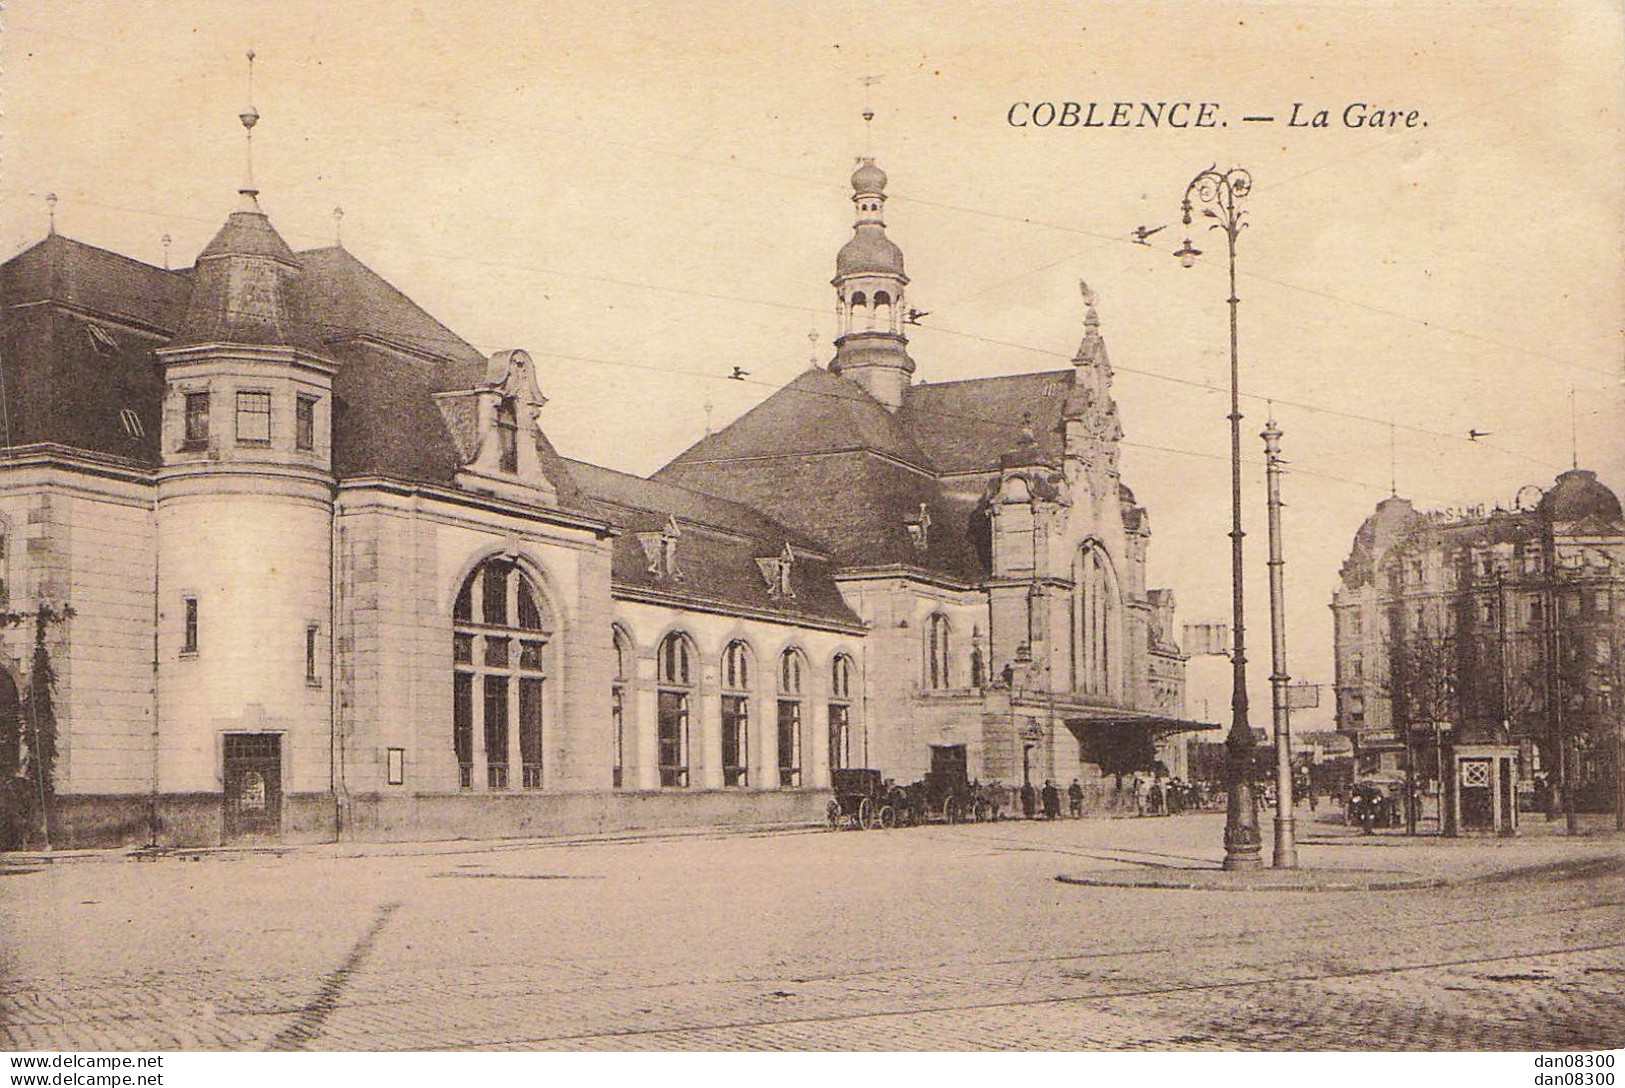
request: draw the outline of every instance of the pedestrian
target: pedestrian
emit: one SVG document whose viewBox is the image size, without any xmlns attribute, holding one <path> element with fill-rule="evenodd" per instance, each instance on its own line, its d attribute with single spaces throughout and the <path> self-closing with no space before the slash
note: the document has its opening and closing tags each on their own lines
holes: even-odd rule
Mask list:
<svg viewBox="0 0 1625 1088">
<path fill-rule="evenodd" d="M 1131 795 L 1136 815 L 1144 815 L 1144 785 L 1140 777 L 1137 773 L 1133 778 L 1131 784 Z"/>
<path fill-rule="evenodd" d="M 1021 805 L 1024 817 L 1028 819 L 1034 818 L 1037 806 L 1037 797 L 1036 792 L 1029 781 L 1022 786 L 1020 793 Z"/>
<path fill-rule="evenodd" d="M 1079 781 L 1075 776 L 1068 789 L 1068 796 L 1071 816 L 1075 819 L 1081 818 L 1082 812 L 1084 793 Z"/>
<path fill-rule="evenodd" d="M 1170 815 L 1182 814 L 1184 809 L 1185 793 L 1185 788 L 1181 779 L 1175 778 L 1170 781 L 1168 796 L 1168 804 Z"/>
<path fill-rule="evenodd" d="M 1150 815 L 1158 815 L 1162 812 L 1163 796 L 1163 789 L 1159 780 L 1154 780 L 1149 787 L 1147 794 L 1147 809 Z"/>
<path fill-rule="evenodd" d="M 1045 820 L 1058 818 L 1060 810 L 1059 792 L 1052 780 L 1046 780 L 1042 791 L 1043 811 Z"/>
</svg>

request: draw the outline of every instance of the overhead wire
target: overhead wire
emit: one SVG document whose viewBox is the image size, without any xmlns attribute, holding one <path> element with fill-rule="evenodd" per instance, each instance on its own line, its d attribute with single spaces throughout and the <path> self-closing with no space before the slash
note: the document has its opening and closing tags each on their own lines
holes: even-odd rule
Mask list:
<svg viewBox="0 0 1625 1088">
<path fill-rule="evenodd" d="M 828 308 L 594 274 L 548 266 L 418 249 L 417 256 L 539 275 L 594 282 L 667 294 L 825 316 Z M 1412 423 L 1403 423 L 1350 410 L 1269 393 L 1242 390 L 1243 399 L 1260 402 L 1268 400 L 1296 409 L 1385 428 L 1395 425 L 1406 432 L 1452 442 L 1469 442 L 1465 437 Z M 1067 352 L 956 329 L 936 323 L 918 325 L 920 330 L 1071 362 Z M 1113 363 L 1114 371 L 1211 393 L 1227 391 L 1212 383 L 1151 370 Z M 1470 445 L 1535 465 L 1554 467 L 1556 463 L 1495 443 L 1473 441 Z M 452 334 L 439 341 L 446 345 L 470 343 Z M 188 216 L 172 217 L 213 224 L 219 221 Z M 96 201 L 72 199 L 79 203 L 98 205 Z"/>
</svg>

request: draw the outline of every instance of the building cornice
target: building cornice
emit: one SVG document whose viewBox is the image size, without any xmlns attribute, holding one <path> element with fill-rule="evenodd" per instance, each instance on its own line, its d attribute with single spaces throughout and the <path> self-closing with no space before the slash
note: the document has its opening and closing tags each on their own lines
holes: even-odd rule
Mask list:
<svg viewBox="0 0 1625 1088">
<path fill-rule="evenodd" d="M 55 468 L 149 485 L 156 482 L 157 470 L 134 460 L 53 443 L 39 443 L 0 449 L 0 468 L 27 467 Z"/>
<path fill-rule="evenodd" d="M 858 636 L 868 634 L 868 628 L 862 624 L 803 614 L 795 615 L 717 601 L 692 595 L 650 589 L 612 581 L 611 594 L 615 600 L 654 605 L 768 622 L 791 627 L 810 628 Z"/>
<path fill-rule="evenodd" d="M 425 498 L 566 527 L 587 530 L 603 539 L 619 535 L 619 530 L 607 521 L 553 507 L 545 507 L 491 495 L 472 492 L 379 474 L 343 478 L 336 487 L 339 493 L 376 490 L 405 497 Z"/>
<path fill-rule="evenodd" d="M 983 588 L 983 583 L 972 583 L 908 564 L 889 564 L 885 565 L 842 567 L 831 573 L 836 582 L 848 582 L 886 580 L 906 580 L 945 589 L 970 592 Z"/>
</svg>

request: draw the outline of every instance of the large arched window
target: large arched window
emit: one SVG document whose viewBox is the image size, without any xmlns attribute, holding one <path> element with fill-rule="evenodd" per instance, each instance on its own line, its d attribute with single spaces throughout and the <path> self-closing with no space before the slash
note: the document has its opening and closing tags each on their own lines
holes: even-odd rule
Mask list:
<svg viewBox="0 0 1625 1088">
<path fill-rule="evenodd" d="M 1114 671 L 1114 658 L 1121 629 L 1120 608 L 1116 580 L 1109 558 L 1097 545 L 1089 544 L 1080 549 L 1074 562 L 1073 581 L 1072 659 L 1074 676 L 1074 688 L 1087 694 L 1110 697 L 1115 694 L 1117 678 Z"/>
<path fill-rule="evenodd" d="M 805 711 L 804 686 L 807 672 L 806 659 L 800 651 L 792 648 L 784 651 L 779 658 L 777 722 L 779 786 L 792 787 L 800 784 L 802 761 L 802 740 Z"/>
<path fill-rule="evenodd" d="M 633 651 L 631 640 L 622 628 L 615 625 L 612 629 L 614 657 L 614 670 L 612 686 L 612 741 L 613 747 L 612 784 L 616 789 L 624 786 L 625 750 L 627 706 L 627 691 L 632 679 Z"/>
<path fill-rule="evenodd" d="M 851 706 L 854 688 L 855 666 L 851 657 L 845 654 L 836 654 L 832 660 L 829 708 L 829 759 L 832 770 L 851 767 Z"/>
<path fill-rule="evenodd" d="M 672 632 L 661 642 L 658 653 L 658 702 L 657 725 L 659 774 L 661 787 L 686 787 L 689 783 L 689 728 L 693 695 L 696 655 L 692 639 L 680 632 Z"/>
<path fill-rule="evenodd" d="M 461 788 L 472 788 L 483 760 L 486 789 L 509 789 L 511 763 L 520 763 L 522 785 L 529 790 L 543 786 L 543 711 L 551 625 L 543 600 L 529 577 L 510 559 L 494 558 L 482 562 L 465 580 L 454 605 L 454 744 Z M 476 750 L 476 727 L 483 744 Z"/>
<path fill-rule="evenodd" d="M 750 707 L 750 694 L 754 677 L 753 655 L 747 643 L 737 640 L 728 644 L 723 654 L 721 673 L 721 751 L 724 785 L 742 787 L 749 785 L 748 772 Z"/>
<path fill-rule="evenodd" d="M 951 687 L 951 628 L 948 618 L 940 613 L 934 613 L 927 619 L 925 637 L 926 663 L 925 678 L 928 689 L 943 690 Z"/>
</svg>

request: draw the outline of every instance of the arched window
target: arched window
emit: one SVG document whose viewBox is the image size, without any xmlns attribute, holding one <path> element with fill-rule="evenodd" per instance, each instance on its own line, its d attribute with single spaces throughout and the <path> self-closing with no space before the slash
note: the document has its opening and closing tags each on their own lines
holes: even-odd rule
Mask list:
<svg viewBox="0 0 1625 1088">
<path fill-rule="evenodd" d="M 800 784 L 804 711 L 804 683 L 806 672 L 805 658 L 798 649 L 787 649 L 780 655 L 778 681 L 778 708 L 777 721 L 779 786 L 792 787 Z"/>
<path fill-rule="evenodd" d="M 1116 693 L 1116 678 L 1113 663 L 1120 631 L 1120 605 L 1115 577 L 1109 558 L 1097 545 L 1089 544 L 1080 549 L 1074 562 L 1074 613 L 1072 625 L 1072 657 L 1075 689 L 1088 694 L 1111 697 Z"/>
<path fill-rule="evenodd" d="M 875 315 L 873 325 L 878 328 L 890 331 L 892 327 L 892 301 L 888 293 L 884 291 L 877 291 L 874 297 L 874 305 Z"/>
<path fill-rule="evenodd" d="M 614 672 L 612 686 L 612 735 L 613 751 L 612 784 L 616 789 L 624 786 L 625 750 L 625 731 L 627 711 L 627 690 L 632 679 L 633 655 L 631 640 L 622 628 L 614 625 L 612 632 L 614 655 Z"/>
<path fill-rule="evenodd" d="M 933 613 L 926 622 L 926 646 L 927 664 L 925 677 L 928 688 L 932 690 L 943 690 L 951 687 L 951 628 L 947 617 L 940 613 Z"/>
<path fill-rule="evenodd" d="M 658 701 L 657 724 L 659 773 L 661 787 L 686 787 L 689 783 L 689 725 L 693 695 L 695 651 L 691 638 L 680 632 L 672 632 L 661 642 L 658 653 Z"/>
<path fill-rule="evenodd" d="M 725 786 L 748 786 L 750 695 L 754 672 L 752 651 L 745 642 L 736 640 L 728 644 L 723 654 L 721 674 L 721 729 L 723 780 Z"/>
<path fill-rule="evenodd" d="M 855 666 L 851 657 L 845 654 L 836 654 L 832 660 L 829 711 L 829 759 L 831 769 L 842 769 L 851 766 L 851 703 L 853 696 Z"/>
<path fill-rule="evenodd" d="M 454 747 L 460 771 L 459 785 L 471 789 L 477 775 L 476 762 L 484 761 L 486 789 L 509 789 L 511 763 L 521 764 L 523 788 L 540 789 L 543 779 L 543 707 L 552 629 L 542 598 L 529 578 L 511 559 L 493 558 L 482 562 L 465 580 L 454 605 Z M 483 742 L 477 753 L 474 741 L 477 725 Z"/>
</svg>

